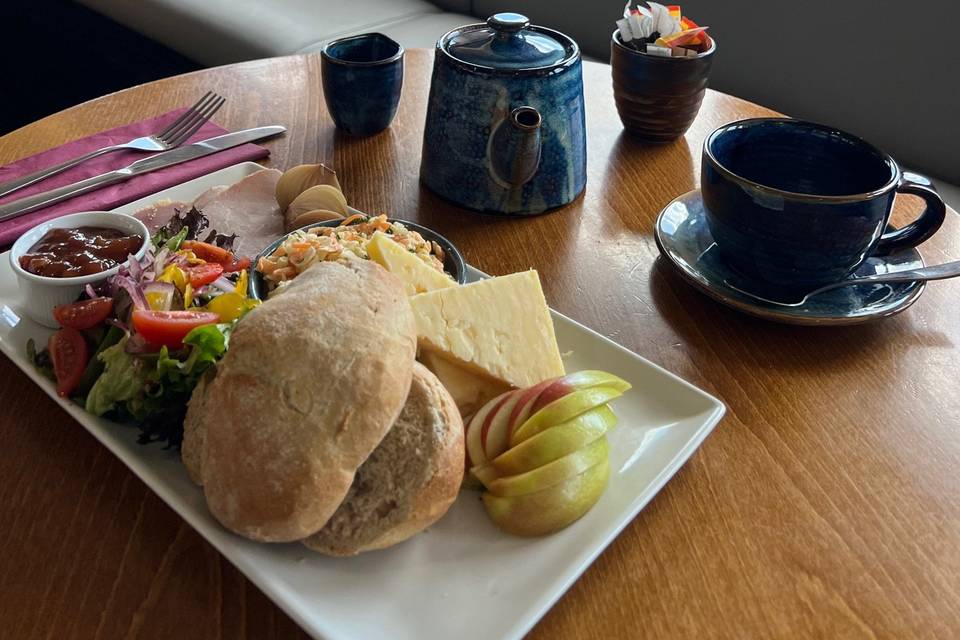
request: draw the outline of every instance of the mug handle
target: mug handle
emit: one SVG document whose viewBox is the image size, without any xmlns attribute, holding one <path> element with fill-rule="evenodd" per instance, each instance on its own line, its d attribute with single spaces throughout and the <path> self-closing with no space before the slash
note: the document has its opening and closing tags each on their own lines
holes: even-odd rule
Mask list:
<svg viewBox="0 0 960 640">
<path fill-rule="evenodd" d="M 920 196 L 926 203 L 925 209 L 917 219 L 905 227 L 882 235 L 873 253 L 875 255 L 883 255 L 892 253 L 902 249 L 914 247 L 929 239 L 941 226 L 945 220 L 946 210 L 944 202 L 929 179 L 921 175 L 909 172 L 904 172 L 896 189 L 897 193 Z"/>
</svg>

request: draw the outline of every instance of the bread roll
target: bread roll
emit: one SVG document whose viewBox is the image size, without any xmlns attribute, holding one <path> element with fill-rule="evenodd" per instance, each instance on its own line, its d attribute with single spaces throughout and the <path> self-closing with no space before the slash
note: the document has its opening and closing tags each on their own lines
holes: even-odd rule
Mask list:
<svg viewBox="0 0 960 640">
<path fill-rule="evenodd" d="M 257 541 L 280 542 L 300 540 L 317 532 L 333 514 L 349 490 L 357 469 L 377 446 L 402 410 L 410 387 L 416 344 L 414 318 L 400 280 L 374 263 L 358 259 L 316 264 L 292 281 L 283 292 L 249 313 L 235 328 L 230 345 L 213 378 L 191 400 L 185 424 L 183 458 L 203 487 L 210 512 L 228 529 Z"/>
<path fill-rule="evenodd" d="M 438 520 L 449 508 L 456 498 L 462 481 L 465 452 L 462 420 L 452 397 L 435 376 L 421 364 L 415 363 L 409 396 L 398 419 L 384 439 L 359 469 L 347 496 L 327 524 L 318 533 L 304 540 L 306 546 L 329 555 L 344 556 L 387 547 L 407 539 Z"/>
<path fill-rule="evenodd" d="M 181 447 L 181 458 L 191 480 L 198 485 L 203 485 L 202 475 L 203 457 L 206 446 L 206 438 L 205 427 L 200 426 L 206 422 L 202 419 L 208 410 L 205 404 L 207 397 L 206 386 L 215 376 L 216 368 L 210 368 L 203 375 L 194 390 L 188 403 L 188 411 L 184 421 L 184 432 Z"/>
</svg>

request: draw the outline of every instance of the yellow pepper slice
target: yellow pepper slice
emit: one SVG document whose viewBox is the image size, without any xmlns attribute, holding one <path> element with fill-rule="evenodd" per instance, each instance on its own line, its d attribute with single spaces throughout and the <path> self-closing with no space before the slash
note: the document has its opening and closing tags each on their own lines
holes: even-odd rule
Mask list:
<svg viewBox="0 0 960 640">
<path fill-rule="evenodd" d="M 245 298 L 247 296 L 248 288 L 248 270 L 244 269 L 241 272 L 235 287 L 235 292 L 241 296 Z"/>
<path fill-rule="evenodd" d="M 170 283 L 174 285 L 179 291 L 183 292 L 188 284 L 188 279 L 186 274 L 182 269 L 175 265 L 168 265 L 157 278 L 158 281 Z"/>
<path fill-rule="evenodd" d="M 218 296 L 212 300 L 206 305 L 206 309 L 220 316 L 220 322 L 231 322 L 241 317 L 248 311 L 258 305 L 259 301 L 252 300 L 248 299 L 236 292 L 230 292 Z"/>
</svg>

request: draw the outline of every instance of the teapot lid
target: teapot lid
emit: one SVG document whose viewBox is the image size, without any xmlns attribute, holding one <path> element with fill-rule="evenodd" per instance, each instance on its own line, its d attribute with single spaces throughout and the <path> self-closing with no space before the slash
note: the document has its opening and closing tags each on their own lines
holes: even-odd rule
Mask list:
<svg viewBox="0 0 960 640">
<path fill-rule="evenodd" d="M 487 19 L 486 24 L 468 25 L 451 31 L 442 37 L 438 44 L 439 48 L 461 62 L 493 70 L 515 71 L 548 68 L 578 56 L 580 51 L 572 39 L 558 32 L 538 26 L 531 26 L 528 17 L 515 13 L 498 13 Z"/>
</svg>

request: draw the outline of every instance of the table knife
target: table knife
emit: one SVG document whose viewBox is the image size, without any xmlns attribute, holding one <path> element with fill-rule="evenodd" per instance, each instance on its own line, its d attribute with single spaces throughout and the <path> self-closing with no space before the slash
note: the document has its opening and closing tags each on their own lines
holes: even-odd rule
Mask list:
<svg viewBox="0 0 960 640">
<path fill-rule="evenodd" d="M 282 133 L 286 131 L 285 126 L 273 125 L 229 133 L 138 160 L 123 168 L 79 181 L 71 184 L 0 205 L 0 222 L 11 219 L 108 185 L 127 180 L 131 177 L 205 156 L 243 144 Z"/>
</svg>

